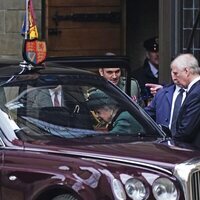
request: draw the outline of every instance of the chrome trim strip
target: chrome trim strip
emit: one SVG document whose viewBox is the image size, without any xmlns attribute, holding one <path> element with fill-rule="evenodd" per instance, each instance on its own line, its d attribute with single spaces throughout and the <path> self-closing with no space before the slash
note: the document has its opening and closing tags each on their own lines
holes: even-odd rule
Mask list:
<svg viewBox="0 0 200 200">
<path fill-rule="evenodd" d="M 193 200 L 192 197 L 192 186 L 191 179 L 194 172 L 200 171 L 200 158 L 194 158 L 192 159 L 187 161 L 183 163 L 179 164 L 176 165 L 174 171 L 174 176 L 179 180 L 182 185 L 185 197 L 185 200 Z"/>
<path fill-rule="evenodd" d="M 129 164 L 141 166 L 146 166 L 144 167 L 155 169 L 161 171 L 170 175 L 172 175 L 174 174 L 170 171 L 161 167 L 146 163 L 142 162 L 129 160 L 127 159 L 123 159 L 116 156 L 108 156 L 96 154 L 86 153 L 81 152 L 67 151 L 56 151 L 44 150 L 40 149 L 39 151 L 36 149 L 29 148 L 25 148 L 26 150 L 31 151 L 42 152 L 48 153 L 59 154 L 66 154 L 74 156 L 79 156 L 84 157 L 81 159 L 93 159 L 98 160 L 102 159 L 108 161 L 120 162 L 125 164 Z"/>
<path fill-rule="evenodd" d="M 13 146 L 14 147 L 6 146 L 5 145 L 4 149 L 9 150 L 22 150 L 23 151 L 24 150 L 23 146 L 19 147 Z"/>
<path fill-rule="evenodd" d="M 0 144 L 1 142 L 0 148 L 5 148 L 6 147 L 4 142 L 0 136 Z"/>
</svg>

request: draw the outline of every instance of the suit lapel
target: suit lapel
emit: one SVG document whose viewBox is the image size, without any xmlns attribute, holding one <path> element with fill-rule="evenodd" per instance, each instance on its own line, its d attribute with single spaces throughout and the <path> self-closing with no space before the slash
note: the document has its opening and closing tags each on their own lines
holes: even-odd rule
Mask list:
<svg viewBox="0 0 200 200">
<path fill-rule="evenodd" d="M 179 115 L 182 116 L 182 114 L 185 110 L 187 106 L 187 103 L 190 102 L 190 98 L 189 100 L 187 99 L 191 97 L 188 96 L 194 91 L 195 91 L 195 90 L 200 88 L 200 80 L 198 81 L 194 84 L 192 86 L 189 91 L 188 93 L 187 91 L 186 97 L 182 105 L 180 110 Z"/>
<path fill-rule="evenodd" d="M 156 78 L 153 74 L 150 68 L 148 61 L 147 61 L 144 69 L 146 76 L 153 79 L 157 79 Z"/>
<path fill-rule="evenodd" d="M 48 89 L 46 90 L 45 91 L 46 98 L 44 96 L 44 100 L 45 98 L 46 100 L 46 106 L 52 107 L 53 105 L 53 103 L 51 97 L 50 91 Z"/>
<path fill-rule="evenodd" d="M 192 85 L 192 86 L 187 94 L 187 96 L 194 90 L 195 90 L 198 85 L 198 88 L 200 84 L 200 80 L 198 81 Z"/>
</svg>

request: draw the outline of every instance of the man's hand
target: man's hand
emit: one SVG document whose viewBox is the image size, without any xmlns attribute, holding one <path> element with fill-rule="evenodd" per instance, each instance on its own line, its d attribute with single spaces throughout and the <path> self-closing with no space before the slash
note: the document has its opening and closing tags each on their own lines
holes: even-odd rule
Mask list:
<svg viewBox="0 0 200 200">
<path fill-rule="evenodd" d="M 150 91 L 153 96 L 155 96 L 155 95 L 159 89 L 163 88 L 163 86 L 158 84 L 148 83 L 145 84 L 146 87 L 150 88 Z"/>
</svg>

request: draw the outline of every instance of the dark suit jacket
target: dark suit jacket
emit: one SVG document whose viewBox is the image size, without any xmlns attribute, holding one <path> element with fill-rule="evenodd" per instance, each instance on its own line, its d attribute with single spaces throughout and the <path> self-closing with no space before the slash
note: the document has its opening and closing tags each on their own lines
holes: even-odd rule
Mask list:
<svg viewBox="0 0 200 200">
<path fill-rule="evenodd" d="M 141 96 L 144 101 L 149 99 L 153 97 L 150 92 L 150 89 L 146 87 L 145 86 L 146 83 L 153 83 L 157 84 L 158 82 L 158 78 L 155 77 L 152 72 L 149 65 L 148 60 L 149 59 L 145 59 L 143 67 L 138 69 L 133 72 L 133 76 L 138 82 L 140 86 L 141 90 Z"/>
<path fill-rule="evenodd" d="M 144 108 L 147 113 L 154 119 L 156 123 L 164 125 L 168 127 L 169 126 L 171 109 L 173 94 L 175 89 L 175 85 L 173 84 L 171 84 L 159 90 L 152 100 L 152 101 L 149 106 L 148 106 Z"/>
<path fill-rule="evenodd" d="M 53 107 L 53 104 L 50 93 L 48 89 L 41 89 L 36 95 L 33 105 L 33 107 Z M 64 105 L 63 96 L 62 96 L 61 100 L 61 104 L 62 106 Z"/>
<path fill-rule="evenodd" d="M 195 145 L 199 147 L 200 147 L 200 81 L 198 81 L 191 87 L 180 110 L 177 121 L 177 131 L 174 136 L 174 139 L 185 142 L 194 144 Z"/>
<path fill-rule="evenodd" d="M 94 128 L 92 126 L 92 121 L 90 113 L 84 101 L 84 97 L 82 93 L 76 87 L 73 91 L 67 92 L 67 87 L 62 87 L 61 98 L 61 107 L 53 107 L 53 104 L 50 93 L 48 89 L 42 89 L 36 92 L 34 102 L 32 106 L 35 111 L 35 115 L 40 119 L 49 123 L 76 128 L 90 129 Z M 72 89 L 72 86 L 68 87 Z M 76 122 L 81 122 L 79 123 Z"/>
</svg>

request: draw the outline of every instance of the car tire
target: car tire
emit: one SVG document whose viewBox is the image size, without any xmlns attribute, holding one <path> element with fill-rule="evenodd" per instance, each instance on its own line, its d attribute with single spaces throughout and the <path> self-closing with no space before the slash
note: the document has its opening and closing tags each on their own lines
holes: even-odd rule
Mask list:
<svg viewBox="0 0 200 200">
<path fill-rule="evenodd" d="M 79 200 L 70 194 L 63 194 L 58 196 L 57 196 L 52 199 L 53 200 Z"/>
</svg>

